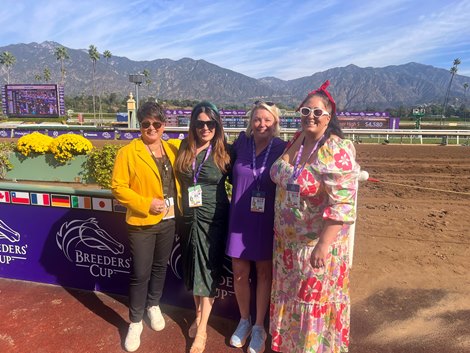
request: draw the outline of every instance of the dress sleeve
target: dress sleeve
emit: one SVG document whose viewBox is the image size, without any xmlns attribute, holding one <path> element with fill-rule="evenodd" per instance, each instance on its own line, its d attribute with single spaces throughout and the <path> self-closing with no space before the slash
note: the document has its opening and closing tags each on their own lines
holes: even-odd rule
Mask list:
<svg viewBox="0 0 470 353">
<path fill-rule="evenodd" d="M 330 137 L 318 151 L 318 157 L 313 167 L 321 176 L 321 180 L 328 196 L 328 203 L 323 212 L 323 219 L 327 219 L 349 223 L 354 223 L 356 216 L 356 209 L 355 205 L 358 186 L 358 177 L 360 168 L 356 161 L 356 152 L 353 143 L 349 140 L 344 140 L 337 137 Z"/>
</svg>

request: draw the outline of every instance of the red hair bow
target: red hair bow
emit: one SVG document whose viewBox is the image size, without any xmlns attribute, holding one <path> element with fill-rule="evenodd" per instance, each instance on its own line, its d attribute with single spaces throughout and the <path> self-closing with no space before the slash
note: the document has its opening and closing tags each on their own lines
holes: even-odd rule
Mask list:
<svg viewBox="0 0 470 353">
<path fill-rule="evenodd" d="M 332 108 L 332 113 L 334 114 L 336 111 L 336 104 L 333 98 L 329 92 L 328 93 L 327 88 L 330 84 L 330 80 L 326 80 L 319 88 L 310 92 L 307 96 L 302 103 L 302 104 L 311 96 L 318 92 L 322 91 L 328 98 L 331 104 Z"/>
</svg>

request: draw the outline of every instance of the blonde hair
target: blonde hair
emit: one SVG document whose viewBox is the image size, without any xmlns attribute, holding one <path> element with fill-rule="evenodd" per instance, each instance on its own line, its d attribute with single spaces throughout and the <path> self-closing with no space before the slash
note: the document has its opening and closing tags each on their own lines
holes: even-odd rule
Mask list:
<svg viewBox="0 0 470 353">
<path fill-rule="evenodd" d="M 270 105 L 265 102 L 260 102 L 256 104 L 251 110 L 247 112 L 248 122 L 246 131 L 246 135 L 249 136 L 252 134 L 252 130 L 251 125 L 253 117 L 258 109 L 263 109 L 269 112 L 273 116 L 275 123 L 273 136 L 278 137 L 280 134 L 280 111 L 278 107 L 274 104 Z"/>
<path fill-rule="evenodd" d="M 196 120 L 201 113 L 207 114 L 210 118 L 216 122 L 215 133 L 214 137 L 211 142 L 214 162 L 218 169 L 223 173 L 227 172 L 230 161 L 230 156 L 227 151 L 224 132 L 220 115 L 216 107 L 211 102 L 201 102 L 193 108 L 190 120 L 188 137 L 187 139 L 188 143 L 180 149 L 178 156 L 175 162 L 175 169 L 180 172 L 187 172 L 190 170 L 193 161 L 196 157 L 196 153 L 197 135 L 195 125 Z"/>
</svg>

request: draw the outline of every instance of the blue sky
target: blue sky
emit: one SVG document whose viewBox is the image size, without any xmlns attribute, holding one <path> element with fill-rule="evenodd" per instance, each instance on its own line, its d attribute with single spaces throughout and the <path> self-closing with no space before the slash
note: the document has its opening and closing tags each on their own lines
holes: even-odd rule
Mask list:
<svg viewBox="0 0 470 353">
<path fill-rule="evenodd" d="M 458 74 L 470 76 L 470 0 L 334 0 L 312 1 L 293 0 L 277 1 L 245 0 L 220 1 L 214 0 L 42 0 L 2 0 L 0 10 L 0 46 L 21 43 L 55 41 L 72 49 L 86 49 L 93 43 L 101 53 L 107 49 L 115 56 L 123 56 L 133 60 L 151 60 L 165 58 L 176 60 L 186 57 L 205 60 L 222 67 L 256 78 L 274 76 L 283 79 L 294 79 L 332 68 L 354 64 L 361 67 L 380 67 L 416 62 L 446 69 L 450 68 L 455 58 L 461 58 Z"/>
</svg>

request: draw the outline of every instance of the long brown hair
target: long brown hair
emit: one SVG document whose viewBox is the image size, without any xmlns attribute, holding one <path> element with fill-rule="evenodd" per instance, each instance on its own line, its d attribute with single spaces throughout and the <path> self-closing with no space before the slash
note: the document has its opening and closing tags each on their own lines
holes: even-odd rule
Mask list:
<svg viewBox="0 0 470 353">
<path fill-rule="evenodd" d="M 178 156 L 175 162 L 175 169 L 180 172 L 188 172 L 190 169 L 193 161 L 196 157 L 196 150 L 197 136 L 195 124 L 200 113 L 206 113 L 210 119 L 216 121 L 215 134 L 211 142 L 212 148 L 212 153 L 214 161 L 219 170 L 223 173 L 227 172 L 230 161 L 230 157 L 226 145 L 224 132 L 219 112 L 215 105 L 209 102 L 201 102 L 194 107 L 191 114 L 187 144 L 183 145 L 178 154 Z"/>
</svg>

